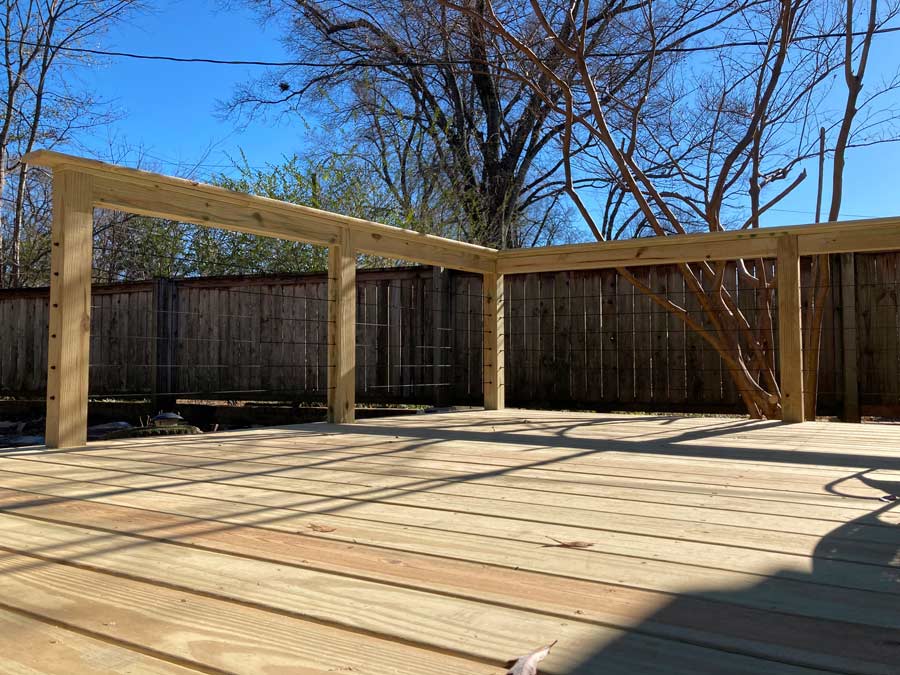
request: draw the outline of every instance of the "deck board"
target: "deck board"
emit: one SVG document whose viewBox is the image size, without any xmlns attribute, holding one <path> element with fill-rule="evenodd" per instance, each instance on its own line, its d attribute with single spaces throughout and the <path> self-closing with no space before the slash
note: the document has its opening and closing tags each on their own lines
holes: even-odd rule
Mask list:
<svg viewBox="0 0 900 675">
<path fill-rule="evenodd" d="M 900 654 L 900 507 L 877 498 L 900 489 L 900 427 L 809 423 L 795 426 L 733 419 L 623 416 L 509 410 L 373 419 L 347 427 L 319 424 L 198 436 L 104 442 L 73 450 L 11 452 L 0 457 L 0 619 L 26 622 L 37 634 L 64 629 L 81 641 L 68 658 L 101 645 L 135 655 L 135 672 L 244 672 L 503 673 L 502 662 L 548 641 L 559 640 L 541 673 L 895 673 Z M 34 662 L 32 672 L 58 672 L 59 662 Z M 557 546 L 553 540 L 589 542 L 584 550 Z"/>
</svg>

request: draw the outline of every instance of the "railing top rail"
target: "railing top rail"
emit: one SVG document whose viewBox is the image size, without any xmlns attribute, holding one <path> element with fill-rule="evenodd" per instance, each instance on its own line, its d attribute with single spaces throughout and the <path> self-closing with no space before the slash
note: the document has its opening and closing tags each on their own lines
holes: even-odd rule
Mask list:
<svg viewBox="0 0 900 675">
<path fill-rule="evenodd" d="M 558 271 L 775 257 L 778 239 L 797 236 L 799 255 L 874 251 L 900 249 L 900 217 L 868 219 L 782 227 L 770 227 L 603 242 L 502 251 L 257 196 L 249 195 L 189 180 L 157 174 L 47 150 L 37 150 L 23 158 L 30 164 L 90 174 L 93 178 L 94 201 L 97 206 L 262 235 L 291 239 L 328 246 L 336 243 L 341 232 L 349 230 L 352 249 L 386 257 L 480 273 L 517 273 Z"/>
<path fill-rule="evenodd" d="M 502 273 L 516 273 L 621 267 L 776 257 L 778 239 L 796 235 L 800 255 L 889 250 L 900 249 L 900 216 L 813 224 L 643 238 L 609 242 L 587 243 L 500 252 L 498 271 Z"/>
<path fill-rule="evenodd" d="M 237 192 L 198 182 L 125 167 L 48 150 L 37 150 L 22 158 L 27 164 L 87 174 L 93 176 L 93 198 L 95 206 L 152 216 L 167 218 L 260 235 L 284 238 L 327 246 L 337 243 L 340 231 L 350 231 L 354 250 L 392 258 L 477 272 L 494 272 L 498 251 L 489 248 L 268 198 Z"/>
</svg>

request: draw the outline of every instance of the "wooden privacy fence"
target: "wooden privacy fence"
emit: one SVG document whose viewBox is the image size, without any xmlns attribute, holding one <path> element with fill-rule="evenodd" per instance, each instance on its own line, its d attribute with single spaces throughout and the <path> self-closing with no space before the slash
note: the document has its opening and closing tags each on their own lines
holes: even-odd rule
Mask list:
<svg viewBox="0 0 900 675">
<path fill-rule="evenodd" d="M 740 395 L 716 351 L 674 315 L 661 308 L 612 269 L 507 275 L 506 282 L 506 386 L 508 403 L 525 406 L 563 406 L 650 411 L 745 412 Z M 896 252 L 834 254 L 831 258 L 831 289 L 825 304 L 818 378 L 817 413 L 856 419 L 860 413 L 900 417 L 900 255 Z M 647 287 L 685 309 L 699 319 L 703 314 L 675 264 L 631 268 L 632 273 Z M 744 283 L 733 262 L 726 265 L 725 284 L 752 325 L 757 322 L 765 306 L 754 287 Z M 811 282 L 810 258 L 801 258 L 800 279 L 805 304 Z M 768 279 L 776 276 L 776 262 L 746 260 L 745 264 L 754 275 L 758 264 L 765 264 Z M 775 332 L 779 332 L 777 298 L 771 309 Z"/>
<path fill-rule="evenodd" d="M 92 286 L 89 393 L 94 397 L 165 397 L 323 401 L 327 394 L 328 301 L 326 273 L 266 276 L 172 279 Z M 357 275 L 356 388 L 360 400 L 373 403 L 444 403 L 482 404 L 481 347 L 481 276 L 426 267 L 361 270 Z M 44 394 L 46 383 L 49 291 L 45 289 L 0 290 L 0 395 L 35 396 Z"/>
<path fill-rule="evenodd" d="M 101 286 L 93 288 L 90 387 L 92 396 L 178 395 L 195 398 L 324 400 L 327 386 L 327 278 L 322 274 L 168 280 Z M 741 400 L 718 355 L 703 340 L 609 269 L 509 275 L 505 278 L 506 393 L 509 403 L 528 407 L 551 406 L 658 411 L 742 412 Z M 482 276 L 421 266 L 357 272 L 356 387 L 360 401 L 381 403 L 480 404 L 482 395 Z M 819 413 L 840 415 L 856 393 L 865 413 L 900 415 L 900 253 L 847 254 L 833 257 L 832 290 L 826 307 L 819 377 Z M 0 395 L 40 395 L 45 389 L 48 290 L 0 291 Z M 693 299 L 675 265 L 635 268 L 638 277 L 657 292 L 694 312 Z M 731 264 L 726 279 L 751 321 L 760 309 L 755 290 L 741 287 L 741 279 Z M 808 285 L 808 265 L 802 265 L 801 284 Z"/>
</svg>

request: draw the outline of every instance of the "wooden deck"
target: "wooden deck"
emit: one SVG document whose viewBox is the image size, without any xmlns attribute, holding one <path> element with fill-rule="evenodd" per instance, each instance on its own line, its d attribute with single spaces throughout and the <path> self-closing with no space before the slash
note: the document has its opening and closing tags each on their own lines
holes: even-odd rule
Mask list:
<svg viewBox="0 0 900 675">
<path fill-rule="evenodd" d="M 505 660 L 558 640 L 541 674 L 727 673 L 900 673 L 900 503 L 878 501 L 885 493 L 900 493 L 900 427 L 578 414 L 511 410 L 368 420 L 352 426 L 309 425 L 201 436 L 94 444 L 82 450 L 4 452 L 0 463 L 0 673 L 212 673 L 503 674 Z M 591 544 L 577 549 L 559 543 Z"/>
</svg>

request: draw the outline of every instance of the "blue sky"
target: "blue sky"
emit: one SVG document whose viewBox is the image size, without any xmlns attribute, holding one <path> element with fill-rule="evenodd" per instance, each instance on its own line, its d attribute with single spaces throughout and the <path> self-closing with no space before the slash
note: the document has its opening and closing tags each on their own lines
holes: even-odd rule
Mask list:
<svg viewBox="0 0 900 675">
<path fill-rule="evenodd" d="M 270 120 L 240 129 L 234 120 L 220 120 L 218 102 L 229 98 L 236 85 L 262 75 L 264 68 L 254 67 L 172 63 L 112 58 L 80 75 L 80 79 L 103 99 L 111 103 L 119 118 L 107 129 L 99 129 L 85 142 L 100 158 L 108 153 L 108 145 L 141 147 L 146 163 L 170 173 L 185 172 L 202 160 L 199 175 L 227 167 L 230 159 L 244 149 L 251 164 L 266 164 L 303 148 L 304 134 Z M 217 0 L 190 0 L 184 3 L 165 0 L 154 3 L 154 8 L 111 30 L 103 39 L 101 49 L 189 57 L 197 56 L 239 60 L 283 60 L 290 57 L 281 47 L 277 28 L 261 26 L 254 14 L 237 2 L 225 12 Z"/>
<path fill-rule="evenodd" d="M 219 118 L 218 102 L 229 97 L 237 84 L 258 77 L 264 70 L 256 67 L 163 63 L 114 58 L 79 75 L 81 80 L 103 98 L 110 101 L 121 117 L 83 142 L 88 151 L 100 157 L 109 156 L 108 145 L 140 147 L 152 169 L 183 175 L 199 162 L 198 177 L 228 169 L 229 159 L 244 150 L 251 165 L 262 165 L 303 150 L 307 132 L 298 124 L 279 123 L 272 119 L 254 122 L 241 129 L 234 120 Z M 233 59 L 282 60 L 291 58 L 280 45 L 278 26 L 262 26 L 255 15 L 237 0 L 225 11 L 220 0 L 158 1 L 154 8 L 113 29 L 104 39 L 101 48 L 141 53 Z M 842 218 L 900 215 L 900 192 L 896 176 L 900 144 L 889 144 L 849 152 Z M 807 181 L 764 220 L 767 225 L 799 224 L 811 221 L 815 198 L 815 164 L 811 161 Z M 870 71 L 871 79 L 894 74 L 900 60 L 900 33 L 882 37 L 875 45 Z M 134 155 L 122 163 L 134 163 Z"/>
</svg>

